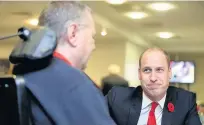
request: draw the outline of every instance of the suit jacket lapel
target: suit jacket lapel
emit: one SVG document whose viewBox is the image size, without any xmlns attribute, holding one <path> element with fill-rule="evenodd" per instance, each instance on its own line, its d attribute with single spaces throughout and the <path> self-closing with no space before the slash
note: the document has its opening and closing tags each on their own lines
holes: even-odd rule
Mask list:
<svg viewBox="0 0 204 125">
<path fill-rule="evenodd" d="M 138 86 L 135 90 L 131 98 L 131 103 L 132 101 L 129 111 L 129 116 L 127 125 L 137 125 L 139 118 L 141 110 L 142 102 L 142 90 L 141 86 Z"/>
<path fill-rule="evenodd" d="M 163 110 L 162 121 L 162 125 L 172 125 L 172 120 L 171 120 L 175 112 L 176 101 L 174 100 L 176 100 L 176 96 L 174 95 L 177 93 L 173 92 L 173 91 L 170 86 L 167 91 L 166 101 L 165 102 Z M 173 106 L 173 111 L 171 111 L 173 112 L 169 111 L 169 107 L 168 104 L 171 104 L 169 103 L 173 104 L 174 108 Z"/>
</svg>

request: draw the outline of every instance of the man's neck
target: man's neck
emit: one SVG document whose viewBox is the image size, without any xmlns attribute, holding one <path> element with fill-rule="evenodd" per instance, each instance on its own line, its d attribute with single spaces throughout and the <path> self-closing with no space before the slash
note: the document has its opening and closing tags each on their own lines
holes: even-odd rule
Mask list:
<svg viewBox="0 0 204 125">
<path fill-rule="evenodd" d="M 80 68 L 77 62 L 76 56 L 73 55 L 75 54 L 71 51 L 67 51 L 70 50 L 65 47 L 59 46 L 61 47 L 57 47 L 55 51 L 56 52 L 60 54 L 72 64 L 72 66 L 78 69 L 80 69 Z"/>
<path fill-rule="evenodd" d="M 146 94 L 146 92 L 143 93 L 151 100 L 157 102 L 161 100 L 165 95 L 165 93 L 160 95 L 161 96 L 156 97 L 148 96 L 150 95 Z"/>
</svg>

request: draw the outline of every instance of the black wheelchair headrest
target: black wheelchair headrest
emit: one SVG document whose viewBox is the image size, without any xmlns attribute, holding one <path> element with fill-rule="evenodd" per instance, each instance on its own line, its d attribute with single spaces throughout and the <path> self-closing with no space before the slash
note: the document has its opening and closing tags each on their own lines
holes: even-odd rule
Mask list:
<svg viewBox="0 0 204 125">
<path fill-rule="evenodd" d="M 46 27 L 40 27 L 32 31 L 30 37 L 26 39 L 22 37 L 20 38 L 24 40 L 23 41 L 19 41 L 21 42 L 14 48 L 9 57 L 10 62 L 14 64 L 26 64 L 32 62 L 32 61 L 41 60 L 48 57 L 52 55 L 54 50 L 55 50 L 57 44 L 56 35 L 52 30 Z"/>
<path fill-rule="evenodd" d="M 0 119 L 1 124 L 8 122 L 12 124 L 18 125 L 19 122 L 20 124 L 21 125 L 29 125 L 31 124 L 30 119 L 30 103 L 29 92 L 25 86 L 26 82 L 21 74 L 23 74 L 41 69 L 45 67 L 49 64 L 50 60 L 55 49 L 57 44 L 57 39 L 56 35 L 53 31 L 48 28 L 44 27 L 42 27 L 34 30 L 30 33 L 27 29 L 25 31 L 23 28 L 19 29 L 21 31 L 20 36 L 22 40 L 17 46 L 15 46 L 9 57 L 9 61 L 14 64 L 14 68 L 13 72 L 16 76 L 16 78 L 0 78 L 0 88 L 2 89 L 1 85 L 4 85 L 6 87 L 4 92 L 1 90 L 0 92 L 3 92 L 7 94 L 7 96 L 0 96 L 2 98 L 6 98 L 8 95 L 7 101 L 9 102 L 5 102 L 3 107 L 0 106 L 2 111 L 0 112 L 0 116 L 4 116 Z M 15 116 L 12 121 L 11 121 L 9 117 L 5 116 L 6 111 L 9 114 L 12 109 L 12 112 Z M 23 32 L 28 35 L 21 35 L 22 33 Z M 5 111 L 4 113 L 3 111 L 4 107 L 7 107 L 4 111 Z M 8 107 L 11 105 L 16 107 Z M 10 86 L 10 89 L 8 89 L 8 86 Z M 14 101 L 11 103 L 8 101 Z M 4 119 L 6 117 L 9 119 Z"/>
</svg>

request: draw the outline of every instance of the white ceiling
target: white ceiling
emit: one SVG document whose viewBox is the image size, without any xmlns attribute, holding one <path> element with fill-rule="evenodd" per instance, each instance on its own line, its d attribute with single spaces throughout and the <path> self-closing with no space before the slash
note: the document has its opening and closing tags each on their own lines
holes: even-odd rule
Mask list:
<svg viewBox="0 0 204 125">
<path fill-rule="evenodd" d="M 112 22 L 112 24 L 119 28 L 117 29 L 123 31 L 132 36 L 130 40 L 138 44 L 143 44 L 145 42 L 151 45 L 155 45 L 163 48 L 169 51 L 178 52 L 204 52 L 204 35 L 203 37 L 204 29 L 204 13 L 203 15 L 204 7 L 204 2 L 200 1 L 201 2 L 189 2 L 186 1 L 182 2 L 170 2 L 177 6 L 177 8 L 173 10 L 166 12 L 158 12 L 152 11 L 144 7 L 150 2 L 129 2 L 125 4 L 121 5 L 108 5 L 107 3 L 103 2 L 89 2 L 91 7 L 94 8 L 95 12 L 100 15 Z M 139 20 L 133 20 L 123 16 L 123 13 L 129 11 L 133 10 L 134 6 L 140 7 L 144 11 L 150 14 L 152 16 Z M 156 37 L 155 34 L 156 32 L 160 32 L 163 31 L 168 31 L 172 32 L 176 34 L 176 36 L 170 39 L 161 39 Z M 139 40 L 137 39 L 139 36 Z"/>
<path fill-rule="evenodd" d="M 175 9 L 170 11 L 164 12 L 157 12 L 149 10 L 145 7 L 148 2 L 129 2 L 125 4 L 116 6 L 100 1 L 95 2 L 86 2 L 93 10 L 96 21 L 96 26 L 98 34 L 96 38 L 97 42 L 103 42 L 105 43 L 113 41 L 131 41 L 140 46 L 145 47 L 153 46 L 155 45 L 163 48 L 171 52 L 204 52 L 204 13 L 204 2 L 200 1 L 201 2 L 172 2 L 178 7 Z M 2 36 L 16 33 L 18 28 L 23 26 L 32 27 L 26 24 L 25 24 L 24 20 L 31 18 L 37 17 L 42 9 L 46 6 L 47 2 L 21 2 L 18 1 L 14 2 L 0 2 L 0 36 Z M 135 6 L 140 8 L 144 11 L 150 14 L 152 16 L 139 20 L 133 20 L 123 16 L 123 12 L 131 11 L 134 7 Z M 155 33 L 162 31 L 168 31 L 172 32 L 176 34 L 176 36 L 170 39 L 161 39 L 156 37 Z M 1 48 L 4 45 L 14 45 L 16 39 L 13 39 L 5 41 L 0 41 Z M 102 27 L 106 27 L 108 34 L 105 36 L 101 36 L 100 33 Z"/>
</svg>

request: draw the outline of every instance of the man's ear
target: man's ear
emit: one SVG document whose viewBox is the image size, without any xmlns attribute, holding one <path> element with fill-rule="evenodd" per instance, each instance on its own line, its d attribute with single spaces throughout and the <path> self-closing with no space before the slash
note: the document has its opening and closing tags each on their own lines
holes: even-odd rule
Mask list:
<svg viewBox="0 0 204 125">
<path fill-rule="evenodd" d="M 76 35 L 77 37 L 76 33 L 77 35 L 78 25 L 76 24 L 72 24 L 68 26 L 67 29 L 66 40 L 71 46 L 76 47 L 77 45 L 77 39 Z"/>
</svg>

